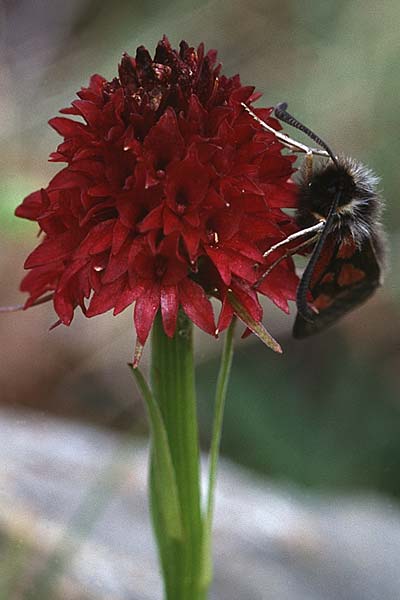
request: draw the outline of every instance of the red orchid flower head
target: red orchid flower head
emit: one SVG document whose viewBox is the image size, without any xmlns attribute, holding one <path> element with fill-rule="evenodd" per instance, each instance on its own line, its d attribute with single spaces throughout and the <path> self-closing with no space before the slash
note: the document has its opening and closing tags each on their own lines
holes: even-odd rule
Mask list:
<svg viewBox="0 0 400 600">
<path fill-rule="evenodd" d="M 173 336 L 180 307 L 202 330 L 213 335 L 227 327 L 236 311 L 230 300 L 232 293 L 255 322 L 261 322 L 262 312 L 257 293 L 264 293 L 283 310 L 288 311 L 288 300 L 294 299 L 297 281 L 291 259 L 282 261 L 256 290 L 265 250 L 295 230 L 294 222 L 282 209 L 296 206 L 296 186 L 290 181 L 295 156 L 282 154 L 282 146 L 272 133 L 264 131 L 243 108 L 242 103 L 249 105 L 259 97 L 253 87 L 241 86 L 239 76 L 227 77 L 222 75 L 215 50 L 205 52 L 203 43 L 196 49 L 183 42 L 176 51 L 165 36 L 158 44 L 153 59 L 143 46 L 138 47 L 135 58 L 123 54 L 117 78 L 109 81 L 96 74 L 68 108 L 61 110 L 62 116 L 51 119 L 50 124 L 64 139 L 50 160 L 67 164 L 45 188 L 30 194 L 16 210 L 17 215 L 37 222 L 43 235 L 41 242 L 27 258 L 25 268 L 29 270 L 20 288 L 29 293 L 25 308 L 39 303 L 50 293 L 60 322 L 69 326 L 77 306 L 89 317 L 114 309 L 114 315 L 134 304 L 134 321 L 139 343 L 145 344 L 156 313 L 160 310 L 166 335 Z M 277 130 L 281 128 L 268 109 L 257 109 L 257 114 Z M 210 296 L 218 298 L 222 306 L 216 325 Z"/>
</svg>

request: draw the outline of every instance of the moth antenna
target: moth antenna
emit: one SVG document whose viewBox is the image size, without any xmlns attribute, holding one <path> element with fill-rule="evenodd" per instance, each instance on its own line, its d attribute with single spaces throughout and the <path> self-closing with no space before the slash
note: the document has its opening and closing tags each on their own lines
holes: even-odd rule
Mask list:
<svg viewBox="0 0 400 600">
<path fill-rule="evenodd" d="M 328 145 L 316 134 L 310 129 L 303 124 L 295 118 L 289 113 L 287 111 L 288 104 L 285 102 L 277 104 L 274 110 L 275 116 L 280 120 L 290 125 L 304 133 L 319 145 L 326 150 L 332 160 L 338 169 L 338 163 L 336 157 Z"/>
<path fill-rule="evenodd" d="M 310 148 L 304 144 L 293 139 L 288 136 L 280 131 L 276 130 L 261 119 L 256 115 L 252 109 L 243 102 L 241 102 L 241 105 L 250 116 L 265 130 L 271 133 L 285 146 L 291 150 L 295 152 L 302 152 L 308 154 L 323 156 L 325 157 L 330 155 L 324 150 L 315 148 Z"/>
</svg>

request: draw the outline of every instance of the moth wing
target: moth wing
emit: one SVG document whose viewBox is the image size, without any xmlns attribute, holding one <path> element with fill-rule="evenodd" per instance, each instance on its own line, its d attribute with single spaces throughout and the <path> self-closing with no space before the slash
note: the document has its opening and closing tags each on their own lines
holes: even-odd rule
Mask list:
<svg viewBox="0 0 400 600">
<path fill-rule="evenodd" d="M 345 314 L 364 302 L 370 297 L 381 284 L 382 276 L 382 240 L 370 238 L 365 240 L 361 247 L 357 247 L 353 241 L 336 241 L 332 235 L 328 238 L 320 258 L 317 262 L 310 286 L 313 306 L 318 310 L 312 322 L 306 321 L 301 315 L 297 314 L 293 330 L 293 337 L 300 339 L 315 334 L 333 324 Z"/>
</svg>

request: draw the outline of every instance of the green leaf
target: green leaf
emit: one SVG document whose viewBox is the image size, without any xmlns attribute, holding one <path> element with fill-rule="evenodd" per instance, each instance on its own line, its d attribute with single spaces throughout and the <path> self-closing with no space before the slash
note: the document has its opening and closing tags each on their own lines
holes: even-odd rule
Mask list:
<svg viewBox="0 0 400 600">
<path fill-rule="evenodd" d="M 177 540 L 183 540 L 183 530 L 181 508 L 179 501 L 176 479 L 166 430 L 160 409 L 144 377 L 139 369 L 130 364 L 131 370 L 135 378 L 138 387 L 146 404 L 151 430 L 152 440 L 153 464 L 154 472 L 152 475 L 156 478 L 157 486 L 157 494 L 160 500 L 159 506 L 162 513 L 166 533 L 169 538 Z"/>
<path fill-rule="evenodd" d="M 206 508 L 204 516 L 204 529 L 202 555 L 202 571 L 201 582 L 205 590 L 208 588 L 212 580 L 212 527 L 214 508 L 217 471 L 221 436 L 222 432 L 224 408 L 232 363 L 233 355 L 233 340 L 236 317 L 234 317 L 226 333 L 220 365 L 215 398 L 213 428 L 212 433 L 209 462 L 208 490 Z"/>
<path fill-rule="evenodd" d="M 232 291 L 228 292 L 229 301 L 238 317 L 243 321 L 250 330 L 260 338 L 263 343 L 277 353 L 283 353 L 282 349 L 280 345 L 269 333 L 264 327 L 261 322 L 256 321 L 246 310 L 234 295 Z"/>
</svg>

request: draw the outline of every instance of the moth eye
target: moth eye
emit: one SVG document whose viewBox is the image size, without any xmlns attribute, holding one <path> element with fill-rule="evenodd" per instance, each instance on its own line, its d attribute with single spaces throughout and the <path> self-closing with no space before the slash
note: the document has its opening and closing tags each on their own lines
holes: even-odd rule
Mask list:
<svg viewBox="0 0 400 600">
<path fill-rule="evenodd" d="M 327 191 L 329 195 L 334 195 L 336 192 L 336 187 L 335 185 L 331 185 L 327 187 Z"/>
</svg>

